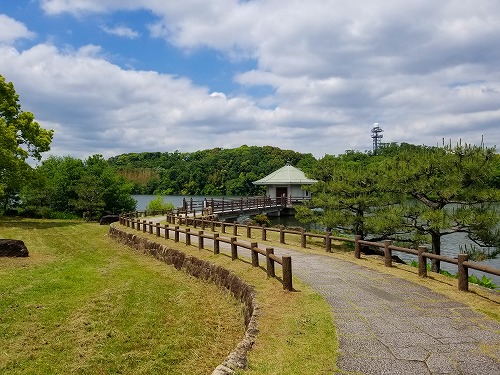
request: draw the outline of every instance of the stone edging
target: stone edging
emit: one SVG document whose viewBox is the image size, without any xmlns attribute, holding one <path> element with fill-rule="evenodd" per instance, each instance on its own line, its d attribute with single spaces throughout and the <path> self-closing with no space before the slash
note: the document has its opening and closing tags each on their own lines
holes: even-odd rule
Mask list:
<svg viewBox="0 0 500 375">
<path fill-rule="evenodd" d="M 252 347 L 258 332 L 257 325 L 257 320 L 260 308 L 256 305 L 254 288 L 246 283 L 236 275 L 230 271 L 224 268 L 185 254 L 180 251 L 169 248 L 163 245 L 132 233 L 124 232 L 111 224 L 108 235 L 113 239 L 135 249 L 152 256 L 161 261 L 173 266 L 178 270 L 183 270 L 187 273 L 197 278 L 211 282 L 230 291 L 234 298 L 243 303 L 245 307 L 244 312 L 245 325 L 246 329 L 244 337 L 234 350 L 225 358 L 224 362 L 213 371 L 212 375 L 220 375 L 233 374 L 234 370 L 246 368 L 247 364 L 246 354 Z"/>
</svg>

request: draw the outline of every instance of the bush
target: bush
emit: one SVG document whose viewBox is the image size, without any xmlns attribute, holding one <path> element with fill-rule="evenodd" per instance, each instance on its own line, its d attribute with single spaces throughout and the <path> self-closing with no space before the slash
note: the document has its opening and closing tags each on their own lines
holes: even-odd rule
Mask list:
<svg viewBox="0 0 500 375">
<path fill-rule="evenodd" d="M 174 203 L 170 202 L 164 202 L 162 196 L 158 195 L 156 198 L 148 203 L 146 209 L 148 211 L 171 211 L 175 209 Z"/>
<path fill-rule="evenodd" d="M 253 217 L 253 222 L 258 225 L 262 226 L 265 225 L 269 227 L 271 226 L 271 223 L 268 217 L 264 214 L 258 214 Z"/>
</svg>

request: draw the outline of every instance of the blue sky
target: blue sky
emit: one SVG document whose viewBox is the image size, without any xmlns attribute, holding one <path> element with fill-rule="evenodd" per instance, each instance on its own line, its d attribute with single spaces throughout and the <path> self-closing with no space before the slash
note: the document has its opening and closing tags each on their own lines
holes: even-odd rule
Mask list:
<svg viewBox="0 0 500 375">
<path fill-rule="evenodd" d="M 237 147 L 241 145 L 270 145 L 321 156 L 341 153 L 348 149 L 367 150 L 371 148 L 370 129 L 376 121 L 384 130 L 384 141 L 434 145 L 446 140 L 480 143 L 482 137 L 489 146 L 500 144 L 500 51 L 497 46 L 500 35 L 500 3 L 495 0 L 448 0 L 436 1 L 382 0 L 345 2 L 338 0 L 249 0 L 187 0 L 179 1 L 133 0 L 0 0 L 0 74 L 14 83 L 24 110 L 32 111 L 41 125 L 56 131 L 50 154 L 83 157 L 97 153 L 107 157 L 127 152 L 158 151 L 191 151 L 215 147 Z"/>
</svg>

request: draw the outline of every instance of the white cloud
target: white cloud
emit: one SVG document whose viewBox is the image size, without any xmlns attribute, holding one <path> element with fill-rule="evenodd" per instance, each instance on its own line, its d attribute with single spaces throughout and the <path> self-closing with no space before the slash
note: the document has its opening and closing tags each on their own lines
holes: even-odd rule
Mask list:
<svg viewBox="0 0 500 375">
<path fill-rule="evenodd" d="M 484 133 L 486 142 L 500 143 L 499 111 L 500 81 L 498 38 L 500 34 L 500 3 L 496 0 L 444 0 L 440 1 L 380 0 L 367 1 L 283 0 L 185 0 L 181 2 L 150 0 L 44 0 L 41 5 L 47 14 L 67 14 L 111 13 L 118 10 L 147 10 L 158 19 L 148 27 L 152 37 L 161 38 L 183 50 L 214 49 L 233 61 L 254 59 L 257 67 L 236 73 L 233 80 L 243 87 L 241 91 L 221 93 L 207 87 L 198 87 L 187 79 L 151 72 L 125 70 L 106 61 L 106 52 L 92 45 L 72 52 L 64 52 L 48 45 L 37 46 L 27 51 L 3 50 L 8 58 L 0 60 L 0 68 L 25 90 L 29 102 L 47 122 L 60 124 L 66 133 L 86 139 L 85 147 L 97 150 L 114 142 L 114 151 L 170 149 L 193 150 L 208 147 L 247 144 L 271 144 L 317 154 L 338 153 L 348 149 L 371 149 L 370 131 L 372 123 L 379 122 L 385 131 L 383 140 L 436 144 L 436 139 L 476 137 Z M 135 37 L 133 29 L 108 29 L 125 37 Z M 260 87 L 269 87 L 265 97 L 250 95 Z M 57 147 L 68 148 L 61 139 Z"/>
<path fill-rule="evenodd" d="M 240 133 L 254 127 L 267 111 L 257 108 L 252 101 L 241 98 L 232 98 L 224 100 L 214 100 L 214 96 L 223 99 L 223 93 L 210 94 L 206 88 L 194 86 L 189 80 L 153 72 L 124 70 L 95 55 L 95 46 L 86 46 L 74 52 L 64 52 L 51 45 L 38 45 L 21 53 L 14 48 L 0 47 L 0 69 L 7 80 L 14 82 L 24 110 L 33 111 L 41 125 L 57 127 L 52 149 L 58 153 L 82 155 L 102 153 L 108 156 L 123 152 L 151 150 L 195 150 L 199 147 L 216 145 L 221 133 L 234 147 L 241 144 Z"/>
<path fill-rule="evenodd" d="M 120 37 L 124 37 L 130 39 L 135 39 L 139 37 L 140 35 L 138 32 L 128 27 L 124 26 L 118 26 L 112 27 L 102 26 L 101 29 L 107 33 L 113 35 Z"/>
<path fill-rule="evenodd" d="M 35 37 L 35 33 L 31 32 L 24 24 L 16 20 L 11 18 L 4 14 L 0 14 L 0 43 L 12 43 L 18 39 L 25 38 L 30 39 Z"/>
</svg>

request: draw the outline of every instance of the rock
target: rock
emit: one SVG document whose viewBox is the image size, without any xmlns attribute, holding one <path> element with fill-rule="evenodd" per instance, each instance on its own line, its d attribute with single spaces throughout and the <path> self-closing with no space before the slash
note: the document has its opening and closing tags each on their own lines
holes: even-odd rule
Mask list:
<svg viewBox="0 0 500 375">
<path fill-rule="evenodd" d="M 0 257 L 28 257 L 29 253 L 23 241 L 19 240 L 7 239 L 0 239 Z"/>
<path fill-rule="evenodd" d="M 106 216 L 102 216 L 99 223 L 101 224 L 99 225 L 106 225 L 110 224 L 114 222 L 118 222 L 119 220 L 119 215 L 104 215 Z"/>
</svg>

